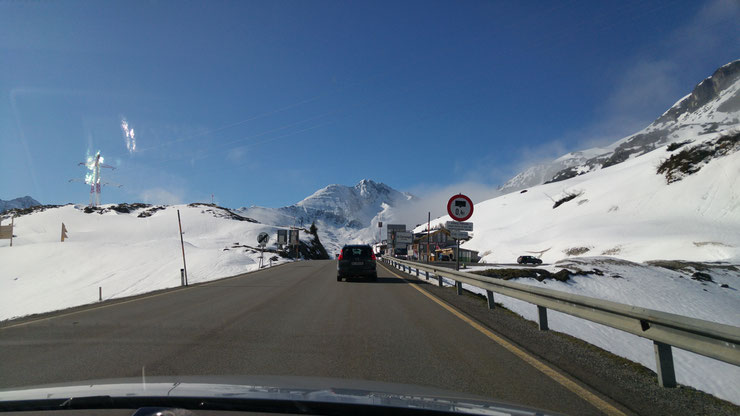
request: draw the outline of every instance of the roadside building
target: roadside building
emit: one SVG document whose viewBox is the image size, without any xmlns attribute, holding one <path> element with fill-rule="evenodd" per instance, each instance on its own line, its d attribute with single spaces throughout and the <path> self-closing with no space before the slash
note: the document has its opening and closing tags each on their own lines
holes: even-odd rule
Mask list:
<svg viewBox="0 0 740 416">
<path fill-rule="evenodd" d="M 460 263 L 476 263 L 480 260 L 479 251 L 471 250 L 460 247 Z M 437 250 L 435 253 L 436 258 L 449 258 L 450 261 L 456 261 L 457 255 L 457 246 L 452 246 Z"/>
<path fill-rule="evenodd" d="M 457 252 L 456 241 L 450 237 L 450 231 L 443 227 L 431 230 L 429 234 L 429 255 L 427 252 L 427 232 L 414 233 L 413 243 L 409 245 L 409 259 L 425 262 L 428 261 L 440 261 L 443 259 L 453 261 L 457 258 Z M 467 263 L 475 263 L 480 260 L 479 251 L 465 249 L 460 247 L 460 261 Z"/>
<path fill-rule="evenodd" d="M 436 250 L 442 249 L 455 245 L 455 241 L 449 237 L 449 231 L 442 227 L 442 228 L 432 230 L 429 234 L 429 250 L 432 256 L 428 259 L 427 246 L 427 232 L 417 233 L 414 234 L 413 243 L 409 246 L 417 261 L 437 261 Z"/>
</svg>

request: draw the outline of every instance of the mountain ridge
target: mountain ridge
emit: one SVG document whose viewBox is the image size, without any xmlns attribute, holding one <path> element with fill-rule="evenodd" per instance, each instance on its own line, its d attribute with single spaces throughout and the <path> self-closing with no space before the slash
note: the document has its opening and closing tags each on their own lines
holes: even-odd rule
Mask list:
<svg viewBox="0 0 740 416">
<path fill-rule="evenodd" d="M 41 203 L 29 196 L 23 196 L 25 197 L 20 197 L 10 200 L 4 200 L 0 199 L 0 213 L 2 213 L 12 209 L 21 209 L 41 205 Z"/>
<path fill-rule="evenodd" d="M 372 226 L 383 217 L 383 213 L 398 207 L 409 201 L 415 200 L 414 196 L 405 192 L 398 191 L 386 184 L 368 179 L 363 179 L 353 186 L 334 184 L 327 185 L 295 204 L 278 208 L 270 208 L 255 206 L 237 208 L 236 212 L 264 223 L 286 226 L 307 226 L 314 222 L 317 226 L 323 243 L 331 253 L 346 243 L 360 243 L 375 238 L 377 227 Z"/>
<path fill-rule="evenodd" d="M 533 166 L 519 173 L 510 179 L 498 189 L 504 193 L 513 192 L 544 183 L 556 182 L 615 165 L 665 145 L 711 133 L 740 127 L 740 60 L 735 60 L 720 67 L 711 75 L 698 83 L 690 93 L 680 99 L 654 121 L 642 130 L 618 140 L 606 147 L 587 149 L 566 154 L 550 162 Z"/>
</svg>

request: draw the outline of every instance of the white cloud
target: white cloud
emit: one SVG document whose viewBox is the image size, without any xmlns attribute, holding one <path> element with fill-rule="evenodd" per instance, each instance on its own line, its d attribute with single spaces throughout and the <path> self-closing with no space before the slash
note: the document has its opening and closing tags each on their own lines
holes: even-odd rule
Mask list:
<svg viewBox="0 0 740 416">
<path fill-rule="evenodd" d="M 183 196 L 181 192 L 176 193 L 160 188 L 151 188 L 140 192 L 138 196 L 144 203 L 169 205 L 182 204 Z"/>
<path fill-rule="evenodd" d="M 240 162 L 247 154 L 247 146 L 240 146 L 231 149 L 227 152 L 226 159 L 232 162 Z"/>
<path fill-rule="evenodd" d="M 426 222 L 428 213 L 431 212 L 431 218 L 433 219 L 446 214 L 446 204 L 451 196 L 461 193 L 471 198 L 474 204 L 499 196 L 500 192 L 495 187 L 473 182 L 464 182 L 443 186 L 427 186 L 414 188 L 409 191 L 416 199 L 388 210 L 381 219 L 386 223 L 402 223 L 410 227 Z"/>
<path fill-rule="evenodd" d="M 737 50 L 740 45 L 740 30 L 737 24 L 740 19 L 740 2 L 733 0 L 714 0 L 706 4 L 691 21 L 667 34 L 657 45 L 649 45 L 643 50 L 636 53 L 631 62 L 626 62 L 621 73 L 613 82 L 611 92 L 597 111 L 597 120 L 582 127 L 568 132 L 551 143 L 540 147 L 563 148 L 562 152 L 553 156 L 551 160 L 568 152 L 609 145 L 646 127 L 679 99 L 692 91 L 686 86 L 699 83 L 702 79 L 687 79 L 697 73 L 707 78 L 707 62 L 718 61 L 725 51 Z M 527 167 L 541 162 L 526 163 L 530 156 L 526 156 L 521 159 Z M 714 62 L 717 67 L 728 62 Z M 567 150 L 561 143 L 568 143 Z M 736 55 L 725 59 L 736 59 Z"/>
</svg>

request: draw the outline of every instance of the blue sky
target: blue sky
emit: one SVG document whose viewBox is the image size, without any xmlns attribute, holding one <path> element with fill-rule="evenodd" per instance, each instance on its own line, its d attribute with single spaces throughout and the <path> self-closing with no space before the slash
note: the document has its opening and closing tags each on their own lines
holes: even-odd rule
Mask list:
<svg viewBox="0 0 740 416">
<path fill-rule="evenodd" d="M 7 199 L 29 194 L 43 203 L 87 203 L 88 189 L 68 179 L 83 178 L 85 153 L 99 150 L 116 171 L 103 171 L 104 179 L 124 186 L 103 188 L 103 202 L 137 202 L 165 203 L 211 201 L 230 207 L 290 205 L 330 183 L 351 185 L 366 177 L 414 193 L 470 183 L 493 189 L 528 165 L 597 144 L 604 144 L 643 128 L 718 67 L 740 57 L 740 6 L 737 1 L 619 1 L 387 1 L 259 1 L 0 2 L 0 198 Z M 121 125 L 123 118 L 135 132 L 136 151 L 129 150 Z"/>
</svg>

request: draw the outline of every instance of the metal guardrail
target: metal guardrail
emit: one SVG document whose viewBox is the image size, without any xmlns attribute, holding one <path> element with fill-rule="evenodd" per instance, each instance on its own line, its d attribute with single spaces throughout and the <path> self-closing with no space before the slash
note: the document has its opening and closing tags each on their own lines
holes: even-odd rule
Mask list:
<svg viewBox="0 0 740 416">
<path fill-rule="evenodd" d="M 443 285 L 442 277 L 454 280 L 458 295 L 462 293 L 462 282 L 486 290 L 489 310 L 494 308 L 493 292 L 534 304 L 538 307 L 539 326 L 540 330 L 547 330 L 547 308 L 573 316 L 601 324 L 652 340 L 654 344 L 659 384 L 664 387 L 675 387 L 676 383 L 671 346 L 676 347 L 735 365 L 740 367 L 740 328 L 733 326 L 703 320 L 595 298 L 546 289 L 469 273 L 465 273 L 441 267 L 383 256 L 382 259 L 385 263 L 409 273 L 414 269 L 417 277 L 422 272 L 428 281 L 430 273 L 437 277 L 439 286 Z"/>
</svg>

